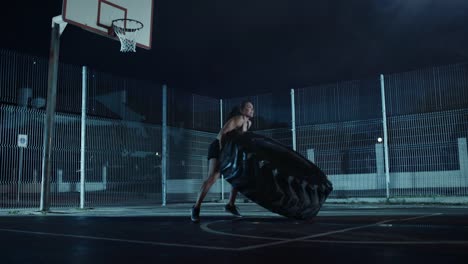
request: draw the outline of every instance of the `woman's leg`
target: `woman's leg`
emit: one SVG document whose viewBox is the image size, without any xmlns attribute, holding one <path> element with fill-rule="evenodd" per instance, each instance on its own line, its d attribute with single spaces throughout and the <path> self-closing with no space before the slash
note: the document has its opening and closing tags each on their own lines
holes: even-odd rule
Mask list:
<svg viewBox="0 0 468 264">
<path fill-rule="evenodd" d="M 235 202 L 237 195 L 238 191 L 236 188 L 232 188 L 231 191 L 229 201 L 226 205 L 225 207 L 225 211 L 227 211 L 236 216 L 240 217 L 241 215 L 238 210 L 239 209 L 235 206 Z"/>
<path fill-rule="evenodd" d="M 234 206 L 238 191 L 237 189 L 233 188 L 232 187 L 229 199 L 228 205 L 233 206 Z"/>
<path fill-rule="evenodd" d="M 219 178 L 220 174 L 219 167 L 219 163 L 217 159 L 213 158 L 209 160 L 209 166 L 208 177 L 203 183 L 200 189 L 200 192 L 197 200 L 194 206 L 196 208 L 200 208 L 201 205 L 206 195 L 209 191 L 211 187 L 216 181 Z"/>
</svg>

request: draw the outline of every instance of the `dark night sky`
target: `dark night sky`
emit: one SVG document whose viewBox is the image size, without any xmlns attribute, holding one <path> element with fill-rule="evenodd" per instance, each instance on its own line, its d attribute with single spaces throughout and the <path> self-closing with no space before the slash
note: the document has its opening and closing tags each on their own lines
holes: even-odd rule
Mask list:
<svg viewBox="0 0 468 264">
<path fill-rule="evenodd" d="M 78 65 L 86 65 L 102 71 L 126 75 L 132 78 L 146 79 L 167 83 L 169 87 L 174 87 L 202 95 L 217 97 L 233 97 L 305 87 L 315 84 L 375 77 L 380 73 L 400 72 L 427 67 L 468 61 L 468 0 L 243 0 L 231 1 L 209 0 L 198 1 L 188 0 L 155 0 L 153 39 L 153 48 L 150 52 L 139 48 L 135 54 L 120 54 L 119 43 L 69 25 L 61 38 L 61 61 Z M 50 41 L 50 22 L 52 17 L 61 13 L 62 0 L 24 0 L 17 1 L 5 10 L 1 19 L 7 32 L 2 34 L 1 47 L 35 55 L 48 56 Z"/>
</svg>

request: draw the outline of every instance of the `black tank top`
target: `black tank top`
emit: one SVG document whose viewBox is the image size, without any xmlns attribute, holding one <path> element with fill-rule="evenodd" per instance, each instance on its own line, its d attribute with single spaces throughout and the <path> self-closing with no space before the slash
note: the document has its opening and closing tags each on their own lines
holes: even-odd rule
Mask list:
<svg viewBox="0 0 468 264">
<path fill-rule="evenodd" d="M 243 126 L 242 126 L 240 127 L 239 127 L 229 132 L 225 135 L 225 138 L 228 139 L 242 134 L 243 132 Z"/>
</svg>

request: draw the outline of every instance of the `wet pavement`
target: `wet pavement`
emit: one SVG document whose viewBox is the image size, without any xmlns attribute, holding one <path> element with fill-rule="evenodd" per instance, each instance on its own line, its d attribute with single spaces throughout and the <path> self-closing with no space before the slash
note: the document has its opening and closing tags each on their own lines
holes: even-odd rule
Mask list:
<svg viewBox="0 0 468 264">
<path fill-rule="evenodd" d="M 165 207 L 155 206 L 116 208 L 76 209 L 52 209 L 50 213 L 43 214 L 34 209 L 0 210 L 0 242 L 2 263 L 164 263 L 186 261 L 212 263 L 272 263 L 301 261 L 331 263 L 466 263 L 468 259 L 468 206 L 374 205 L 325 205 L 317 217 L 309 221 L 298 221 L 281 217 L 251 203 L 238 205 L 244 217 L 237 218 L 223 212 L 223 204 L 207 204 L 202 207 L 200 224 L 191 223 L 189 217 L 190 204 L 169 205 Z"/>
</svg>

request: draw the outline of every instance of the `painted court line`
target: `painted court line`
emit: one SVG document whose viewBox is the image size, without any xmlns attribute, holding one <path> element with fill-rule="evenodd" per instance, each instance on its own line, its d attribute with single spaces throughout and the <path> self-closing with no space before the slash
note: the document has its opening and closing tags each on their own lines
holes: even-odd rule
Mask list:
<svg viewBox="0 0 468 264">
<path fill-rule="evenodd" d="M 313 235 L 309 235 L 304 237 L 294 238 L 293 239 L 289 238 L 274 237 L 258 236 L 246 235 L 236 234 L 219 231 L 214 230 L 209 228 L 208 225 L 218 222 L 222 222 L 226 220 L 222 220 L 220 221 L 212 222 L 201 226 L 202 230 L 203 230 L 209 233 L 220 235 L 247 238 L 265 240 L 272 240 L 278 242 L 286 242 L 286 243 L 303 240 L 316 237 L 325 236 L 331 234 L 344 232 L 356 229 L 358 229 L 385 223 L 392 220 L 388 220 L 381 222 L 368 225 L 344 229 L 337 230 L 324 233 L 321 233 Z M 246 248 L 240 248 L 240 250 L 246 250 Z M 254 246 L 247 246 L 250 247 L 256 247 Z M 273 246 L 274 244 L 276 242 L 273 242 Z"/>
<path fill-rule="evenodd" d="M 432 241 L 350 241 L 342 240 L 344 241 L 330 240 L 308 240 L 303 242 L 318 243 L 341 244 L 371 244 L 375 245 L 379 244 L 384 245 L 388 244 L 389 245 L 464 245 L 468 246 L 468 241 L 466 240 L 452 241 L 448 240 Z"/>
<path fill-rule="evenodd" d="M 439 213 L 435 213 L 437 214 L 421 215 L 423 216 L 414 217 L 403 219 L 391 219 L 383 221 L 382 221 L 372 224 L 361 226 L 333 231 L 306 236 L 287 240 L 273 242 L 262 244 L 252 246 L 248 246 L 239 248 L 241 251 L 261 248 L 279 245 L 295 242 L 307 240 L 311 238 L 316 238 L 338 233 L 343 233 L 355 230 L 366 228 L 383 224 L 388 223 L 394 221 L 406 221 L 423 218 L 429 217 L 437 215 L 442 215 Z"/>
<path fill-rule="evenodd" d="M 391 221 L 393 220 L 386 220 L 377 223 L 361 226 L 343 229 L 328 232 L 311 235 L 296 238 L 292 239 L 288 239 L 280 241 L 273 242 L 256 245 L 243 247 L 239 248 L 240 251 L 244 251 L 249 250 L 261 248 L 273 246 L 285 244 L 293 242 L 301 241 L 306 240 L 311 238 L 315 238 L 325 236 L 331 235 L 332 234 L 349 232 L 349 231 L 361 229 L 386 223 Z"/>
<path fill-rule="evenodd" d="M 394 221 L 409 221 L 417 219 L 425 218 L 429 217 L 434 216 L 442 215 L 442 213 L 435 213 L 433 214 L 425 215 L 414 217 L 403 219 L 397 220 L 397 219 Z"/>
<path fill-rule="evenodd" d="M 421 241 L 376 241 L 374 240 L 370 241 L 358 240 L 360 241 L 344 240 L 305 240 L 301 242 L 313 243 L 344 244 L 369 244 L 408 245 L 468 245 L 468 240 L 463 240 L 455 241 L 451 240 Z M 231 236 L 245 238 L 258 239 L 278 241 L 289 241 L 289 238 L 271 237 L 260 236 L 244 235 L 229 233 L 214 230 L 207 227 L 211 224 L 223 222 L 227 220 L 221 220 L 201 225 L 201 229 L 209 233 L 220 235 Z M 418 216 L 409 218 L 401 219 L 399 221 L 407 221 L 434 216 L 441 215 L 443 214 L 439 213 L 434 213 L 436 214 Z M 398 221 L 397 219 L 392 219 L 391 221 Z M 374 225 L 378 225 L 378 223 Z"/>
<path fill-rule="evenodd" d="M 391 219 L 367 225 L 349 228 L 343 229 L 322 233 L 295 238 L 292 239 L 288 238 L 268 237 L 260 236 L 245 235 L 235 234 L 219 231 L 214 230 L 207 227 L 211 224 L 219 222 L 223 222 L 227 220 L 224 220 L 202 224 L 201 229 L 207 232 L 214 234 L 237 237 L 257 239 L 268 240 L 273 240 L 276 242 L 272 242 L 258 245 L 248 246 L 239 248 L 237 249 L 241 251 L 246 250 L 250 250 L 259 248 L 272 246 L 301 241 L 304 242 L 320 242 L 316 240 L 312 241 L 307 241 L 308 239 L 320 237 L 338 233 L 342 233 L 355 230 L 379 225 L 395 221 L 408 221 L 418 219 L 425 218 L 438 215 L 443 215 L 440 213 L 433 214 L 419 216 L 401 219 Z M 463 242 L 461 243 L 454 241 L 454 243 L 459 244 L 463 244 Z M 242 218 L 240 220 L 244 220 L 247 218 Z M 432 241 L 436 243 L 438 241 Z M 330 241 L 326 243 L 331 243 Z"/>
<path fill-rule="evenodd" d="M 80 235 L 66 234 L 54 233 L 44 232 L 28 231 L 13 229 L 0 229 L 0 231 L 4 232 L 23 233 L 21 234 L 36 235 L 46 236 L 63 237 L 72 238 L 85 239 L 105 241 L 119 242 L 148 245 L 161 246 L 183 247 L 188 248 L 207 249 L 214 250 L 235 251 L 238 249 L 233 248 L 229 248 L 210 246 L 205 246 L 185 244 L 169 243 L 158 242 L 146 241 L 135 240 L 123 239 L 100 237 Z"/>
<path fill-rule="evenodd" d="M 210 225 L 216 223 L 222 222 L 226 222 L 228 220 L 218 220 L 220 221 L 216 221 L 202 224 L 200 227 L 203 231 L 213 234 L 220 235 L 237 237 L 244 238 L 260 239 L 267 240 L 272 240 L 276 241 L 281 240 L 288 240 L 285 238 L 267 237 L 261 236 L 245 235 L 229 233 L 220 231 L 214 230 L 208 227 Z M 247 217 L 236 219 L 231 221 L 235 222 L 233 221 L 238 221 L 248 219 Z"/>
<path fill-rule="evenodd" d="M 200 226 L 203 231 L 213 234 L 220 235 L 236 237 L 243 238 L 247 238 L 263 240 L 284 241 L 291 241 L 291 238 L 274 237 L 262 236 L 246 235 L 231 233 L 220 231 L 219 231 L 209 228 L 209 224 L 210 225 L 217 223 L 231 221 L 229 220 L 218 220 L 220 221 L 208 222 L 210 223 L 205 223 Z M 248 219 L 250 218 L 245 217 L 233 220 L 234 221 L 239 221 Z M 378 225 L 383 223 L 384 222 L 380 222 L 378 223 L 370 224 L 370 226 Z M 353 227 L 353 229 L 356 228 L 361 228 L 369 226 L 367 225 L 365 226 L 357 227 Z M 393 221 L 393 219 L 391 220 L 385 220 L 388 221 Z M 347 229 L 340 229 L 343 230 L 349 230 Z"/>
<path fill-rule="evenodd" d="M 74 238 L 116 242 L 160 246 L 192 248 L 213 250 L 234 251 L 243 251 L 255 249 L 301 241 L 306 242 L 342 243 L 365 243 L 370 241 L 334 241 L 308 240 L 308 239 L 326 236 L 338 233 L 343 233 L 351 231 L 379 225 L 395 221 L 407 221 L 434 216 L 443 214 L 440 213 L 420 216 L 403 219 L 392 219 L 366 225 L 343 229 L 322 233 L 300 237 L 292 239 L 266 237 L 256 236 L 242 235 L 227 233 L 210 229 L 207 226 L 216 222 L 204 224 L 200 227 L 205 231 L 215 234 L 258 239 L 273 240 L 276 242 L 273 242 L 237 248 L 231 248 L 211 246 L 206 246 L 187 244 L 170 243 L 147 241 L 124 239 L 91 236 L 43 232 L 33 231 L 29 231 L 14 229 L 0 229 L 0 232 L 8 232 L 32 235 L 48 236 Z M 408 242 L 400 241 L 393 242 L 391 241 L 371 241 L 373 243 L 382 243 L 390 244 L 394 243 L 405 244 L 466 244 L 467 241 L 426 241 L 420 242 L 406 241 Z M 247 218 L 234 219 L 234 221 L 242 220 Z M 225 221 L 227 220 L 215 221 L 218 222 Z"/>
</svg>

